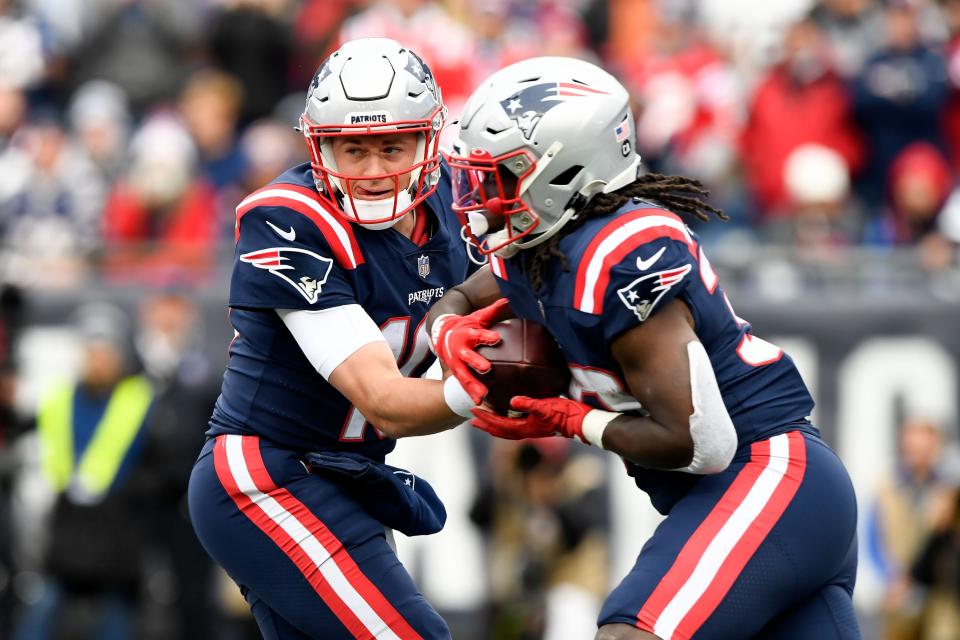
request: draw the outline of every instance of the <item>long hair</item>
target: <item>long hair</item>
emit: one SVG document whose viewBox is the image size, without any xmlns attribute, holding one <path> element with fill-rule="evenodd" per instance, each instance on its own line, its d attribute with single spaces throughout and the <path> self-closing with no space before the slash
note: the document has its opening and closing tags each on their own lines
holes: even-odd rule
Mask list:
<svg viewBox="0 0 960 640">
<path fill-rule="evenodd" d="M 700 181 L 682 176 L 647 173 L 622 188 L 610 193 L 597 195 L 589 201 L 579 215 L 545 243 L 534 248 L 531 255 L 525 260 L 525 270 L 533 290 L 537 292 L 543 284 L 549 265 L 554 258 L 559 258 L 564 272 L 569 272 L 568 258 L 559 248 L 560 240 L 591 219 L 612 213 L 634 198 L 652 201 L 673 212 L 691 215 L 702 221 L 707 221 L 713 216 L 725 221 L 729 216 L 703 199 L 709 194 Z"/>
</svg>

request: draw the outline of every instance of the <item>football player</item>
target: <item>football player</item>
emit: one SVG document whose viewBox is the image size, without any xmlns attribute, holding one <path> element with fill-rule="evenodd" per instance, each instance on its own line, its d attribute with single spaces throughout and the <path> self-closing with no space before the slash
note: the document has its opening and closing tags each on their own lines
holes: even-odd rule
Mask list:
<svg viewBox="0 0 960 640">
<path fill-rule="evenodd" d="M 447 114 L 430 70 L 416 54 L 393 40 L 366 39 L 347 42 L 323 62 L 311 82 L 300 124 L 311 162 L 294 167 L 243 200 L 237 209 L 235 262 L 230 287 L 230 320 L 235 330 L 221 392 L 210 420 L 207 441 L 190 477 L 189 506 L 194 528 L 205 548 L 239 585 L 265 638 L 449 638 L 447 626 L 418 590 L 392 550 L 385 527 L 416 535 L 435 532 L 443 526 L 446 511 L 427 482 L 383 463 L 396 438 L 434 433 L 462 423 L 473 404 L 456 381 L 418 380 L 433 360 L 424 326 L 428 305 L 474 270 L 452 209 L 449 170 L 439 157 L 438 140 Z"/>
<path fill-rule="evenodd" d="M 494 74 L 475 91 L 465 107 L 453 157 L 455 207 L 492 264 L 446 294 L 430 311 L 431 333 L 439 357 L 479 404 L 487 391 L 474 375 L 492 366 L 474 350 L 477 345 L 498 341 L 491 322 L 510 313 L 543 324 L 558 342 L 573 374 L 569 397 L 536 400 L 518 395 L 510 403 L 520 416 L 503 416 L 475 407 L 473 425 L 498 437 L 513 439 L 566 436 L 615 453 L 665 518 L 639 555 L 634 568 L 606 599 L 599 617 L 597 639 L 857 638 L 859 634 L 851 600 L 856 566 L 856 501 L 846 470 L 807 418 L 815 405 L 791 358 L 778 347 L 752 335 L 750 324 L 735 314 L 699 241 L 678 213 L 703 218 L 723 214 L 704 201 L 700 183 L 681 177 L 644 173 L 633 147 L 634 126 L 625 89 L 608 73 L 587 62 L 561 58 L 537 58 L 516 63 Z"/>
</svg>

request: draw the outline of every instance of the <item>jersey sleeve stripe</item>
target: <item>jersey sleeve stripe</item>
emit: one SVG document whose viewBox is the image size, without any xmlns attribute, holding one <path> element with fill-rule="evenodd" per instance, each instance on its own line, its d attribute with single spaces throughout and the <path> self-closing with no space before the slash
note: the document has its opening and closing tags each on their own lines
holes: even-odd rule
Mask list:
<svg viewBox="0 0 960 640">
<path fill-rule="evenodd" d="M 283 206 L 298 212 L 310 219 L 319 229 L 326 239 L 339 264 L 344 268 L 353 269 L 364 262 L 358 243 L 348 223 L 339 219 L 324 208 L 309 190 L 293 185 L 270 185 L 251 194 L 241 202 L 237 209 L 235 233 L 235 239 L 239 239 L 240 225 L 242 217 L 251 210 L 259 206 Z"/>
<path fill-rule="evenodd" d="M 495 276 L 503 280 L 508 280 L 508 277 L 505 263 L 503 258 L 496 255 L 491 255 L 489 262 L 491 270 Z"/>
<path fill-rule="evenodd" d="M 671 568 L 656 587 L 638 614 L 638 627 L 664 638 L 692 638 L 714 611 L 756 551 L 786 510 L 803 481 L 806 467 L 805 442 L 802 433 L 795 431 L 752 444 L 750 461 L 745 465 L 721 499 L 683 547 Z"/>
<path fill-rule="evenodd" d="M 668 237 L 685 243 L 692 255 L 696 256 L 694 242 L 683 222 L 675 215 L 659 209 L 645 209 L 629 213 L 610 222 L 591 241 L 579 263 L 574 290 L 574 307 L 586 313 L 599 314 L 603 309 L 603 300 L 612 267 L 640 245 L 659 238 Z"/>
<path fill-rule="evenodd" d="M 222 435 L 217 440 L 215 447 L 215 468 L 222 484 L 241 511 L 278 545 L 298 568 L 320 597 L 354 636 L 393 640 L 420 640 L 420 636 L 361 571 L 342 543 L 308 508 L 286 489 L 277 487 L 267 472 L 259 450 L 259 438 L 254 436 Z"/>
</svg>

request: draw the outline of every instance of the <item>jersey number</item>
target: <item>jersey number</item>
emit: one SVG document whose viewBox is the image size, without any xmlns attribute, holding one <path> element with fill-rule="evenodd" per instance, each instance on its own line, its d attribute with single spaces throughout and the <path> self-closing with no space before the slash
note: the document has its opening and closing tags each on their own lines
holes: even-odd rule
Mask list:
<svg viewBox="0 0 960 640">
<path fill-rule="evenodd" d="M 782 350 L 775 345 L 753 335 L 747 331 L 743 336 L 736 350 L 738 355 L 742 361 L 751 366 L 758 367 L 772 363 L 780 359 L 783 354 Z M 737 315 L 725 293 L 724 300 L 737 325 L 741 327 L 748 323 Z"/>
<path fill-rule="evenodd" d="M 426 315 L 421 321 L 413 332 L 413 339 L 409 340 L 410 332 L 411 316 L 389 318 L 380 328 L 383 335 L 393 354 L 402 375 L 409 377 L 416 370 L 422 366 L 431 354 L 429 348 L 428 338 L 425 328 Z M 351 406 L 349 411 L 340 437 L 340 441 L 364 441 L 366 427 L 370 424 L 355 406 Z M 382 436 L 378 430 L 378 435 Z"/>
</svg>

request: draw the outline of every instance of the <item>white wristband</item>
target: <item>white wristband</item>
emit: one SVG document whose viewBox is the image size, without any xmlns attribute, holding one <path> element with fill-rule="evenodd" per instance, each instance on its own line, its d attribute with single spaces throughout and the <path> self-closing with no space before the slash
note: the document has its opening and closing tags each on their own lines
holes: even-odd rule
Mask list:
<svg viewBox="0 0 960 640">
<path fill-rule="evenodd" d="M 446 318 L 456 315 L 451 313 L 442 314 L 436 318 L 431 327 L 428 344 L 432 352 L 436 355 L 436 343 L 438 339 L 442 324 Z"/>
<path fill-rule="evenodd" d="M 602 440 L 603 432 L 609 423 L 616 418 L 622 415 L 621 413 L 611 412 L 595 409 L 591 409 L 584 417 L 582 425 L 582 432 L 588 443 L 604 450 Z"/>
<path fill-rule="evenodd" d="M 476 405 L 473 401 L 456 378 L 457 377 L 451 375 L 446 378 L 443 385 L 443 391 L 444 399 L 449 409 L 454 413 L 465 418 L 472 418 L 473 416 L 470 410 Z"/>
</svg>

